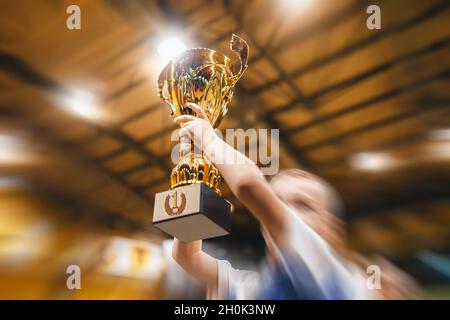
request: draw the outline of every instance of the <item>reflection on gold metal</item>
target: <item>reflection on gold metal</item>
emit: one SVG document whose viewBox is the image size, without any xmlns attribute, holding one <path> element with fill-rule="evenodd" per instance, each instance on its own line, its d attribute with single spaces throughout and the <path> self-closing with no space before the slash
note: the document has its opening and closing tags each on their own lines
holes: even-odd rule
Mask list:
<svg viewBox="0 0 450 320">
<path fill-rule="evenodd" d="M 186 102 L 194 102 L 203 108 L 214 129 L 218 126 L 228 110 L 228 104 L 232 98 L 234 86 L 247 68 L 248 54 L 248 45 L 243 39 L 233 34 L 230 45 L 231 49 L 239 55 L 240 65 L 239 69 L 234 74 L 235 67 L 232 61 L 226 56 L 213 50 L 205 48 L 196 48 L 185 51 L 170 61 L 162 71 L 158 80 L 158 91 L 161 99 L 169 105 L 173 115 L 177 116 L 185 114 L 193 114 L 192 110 L 186 107 Z M 196 153 L 191 145 L 191 152 L 183 156 L 179 164 L 171 172 L 171 189 L 179 186 L 203 182 L 220 194 L 218 187 L 221 177 L 216 167 L 201 154 Z"/>
</svg>

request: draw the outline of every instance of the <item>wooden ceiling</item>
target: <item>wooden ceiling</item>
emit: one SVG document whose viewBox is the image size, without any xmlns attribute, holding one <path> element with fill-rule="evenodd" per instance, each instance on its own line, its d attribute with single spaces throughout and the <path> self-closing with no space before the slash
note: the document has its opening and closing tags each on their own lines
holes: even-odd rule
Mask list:
<svg viewBox="0 0 450 320">
<path fill-rule="evenodd" d="M 175 142 L 170 142 L 173 126 L 167 107 L 159 100 L 156 90 L 156 79 L 162 66 L 156 50 L 159 43 L 170 31 L 177 30 L 189 45 L 207 47 L 230 54 L 229 41 L 233 32 L 247 40 L 250 46 L 249 69 L 238 84 L 229 113 L 220 128 L 280 128 L 280 166 L 305 168 L 329 180 L 343 196 L 347 208 L 346 219 L 351 222 L 355 243 L 364 249 L 372 249 L 392 255 L 413 253 L 422 248 L 441 250 L 449 247 L 450 187 L 449 157 L 428 157 L 431 131 L 450 127 L 450 2 L 445 0 L 410 1 L 406 0 L 364 1 L 360 0 L 276 1 L 218 1 L 200 0 L 186 1 L 118 0 L 76 1 L 81 9 L 81 30 L 67 30 L 66 25 L 66 7 L 75 1 L 29 1 L 3 1 L 0 5 L 0 121 L 2 131 L 19 132 L 33 151 L 43 158 L 29 166 L 15 165 L 0 168 L 3 175 L 25 174 L 38 188 L 78 210 L 95 209 L 100 212 L 111 212 L 154 230 L 150 224 L 154 193 L 168 189 L 171 167 L 170 153 Z M 96 105 L 104 116 L 100 119 L 81 118 L 63 109 L 57 95 L 70 96 L 75 90 L 85 90 L 93 94 Z M 351 160 L 357 153 L 386 153 L 402 164 L 388 170 L 365 170 L 351 165 Z M 225 188 L 225 196 L 236 204 L 237 209 L 233 216 L 237 236 L 258 229 L 256 224 Z M 377 4 L 381 7 L 382 30 L 369 30 L 366 26 L 368 4 Z M 449 147 L 449 142 L 436 142 L 441 150 Z M 420 240 L 411 245 L 411 238 Z"/>
</svg>

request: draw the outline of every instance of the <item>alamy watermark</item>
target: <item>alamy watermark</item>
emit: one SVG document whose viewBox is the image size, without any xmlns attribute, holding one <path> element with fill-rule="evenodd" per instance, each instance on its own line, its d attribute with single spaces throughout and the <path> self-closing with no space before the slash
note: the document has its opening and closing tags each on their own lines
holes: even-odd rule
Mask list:
<svg viewBox="0 0 450 320">
<path fill-rule="evenodd" d="M 77 265 L 69 265 L 66 269 L 66 274 L 70 275 L 67 277 L 66 284 L 67 289 L 72 290 L 80 290 L 81 288 L 81 268 Z"/>
<path fill-rule="evenodd" d="M 366 25 L 369 30 L 375 30 L 373 29 L 380 30 L 381 28 L 381 10 L 379 6 L 377 5 L 369 5 L 366 10 L 366 13 L 371 15 L 367 18 L 366 23 Z"/>
<path fill-rule="evenodd" d="M 212 150 L 214 154 L 212 156 L 215 164 L 245 164 L 249 159 L 260 167 L 260 169 L 264 175 L 273 175 L 279 172 L 279 129 L 260 129 L 251 128 L 247 129 L 226 129 L 224 136 L 220 130 L 216 129 L 215 133 L 230 146 L 248 158 L 242 157 L 235 153 L 231 156 L 222 157 L 221 155 L 225 154 L 224 150 L 219 150 L 216 148 L 227 148 L 224 144 L 213 146 L 217 149 Z M 182 143 L 178 143 L 173 148 L 171 154 L 171 160 L 175 165 L 181 160 L 180 149 Z M 179 129 L 172 131 L 171 141 L 179 141 Z M 203 146 L 199 146 L 194 142 L 195 148 L 201 152 Z M 195 135 L 201 136 L 203 132 L 195 132 Z"/>
<path fill-rule="evenodd" d="M 368 289 L 373 290 L 377 290 L 381 289 L 381 268 L 377 265 L 369 265 L 366 270 L 366 273 L 369 275 L 366 280 L 366 285 Z"/>
<path fill-rule="evenodd" d="M 79 6 L 77 5 L 69 5 L 66 10 L 66 14 L 67 12 L 68 16 L 66 19 L 66 25 L 67 29 L 72 30 L 80 30 L 81 28 L 81 10 Z"/>
</svg>

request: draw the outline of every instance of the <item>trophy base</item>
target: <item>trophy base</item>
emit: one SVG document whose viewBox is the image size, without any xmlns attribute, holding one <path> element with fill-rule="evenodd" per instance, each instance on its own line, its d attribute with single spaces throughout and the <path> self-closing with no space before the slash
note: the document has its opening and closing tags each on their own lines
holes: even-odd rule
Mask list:
<svg viewBox="0 0 450 320">
<path fill-rule="evenodd" d="M 184 242 L 207 239 L 230 234 L 231 224 L 230 220 L 231 204 L 220 196 L 212 189 L 203 183 L 196 183 L 189 185 L 181 186 L 174 189 L 156 194 L 153 216 L 153 225 L 168 234 Z"/>
</svg>

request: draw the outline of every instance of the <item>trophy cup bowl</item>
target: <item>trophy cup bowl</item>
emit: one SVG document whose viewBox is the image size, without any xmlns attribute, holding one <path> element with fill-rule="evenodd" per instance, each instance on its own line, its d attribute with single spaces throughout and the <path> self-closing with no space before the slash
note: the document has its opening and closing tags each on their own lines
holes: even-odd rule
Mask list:
<svg viewBox="0 0 450 320">
<path fill-rule="evenodd" d="M 191 140 L 191 153 L 181 154 L 181 160 L 173 170 L 170 176 L 170 191 L 156 194 L 153 222 L 162 230 L 182 240 L 189 241 L 208 238 L 229 233 L 229 218 L 230 206 L 229 202 L 222 198 L 219 188 L 221 177 L 216 167 L 200 152 L 196 151 Z M 191 102 L 200 106 L 205 112 L 213 127 L 217 128 L 228 110 L 228 104 L 232 98 L 234 86 L 247 68 L 248 54 L 248 45 L 243 39 L 233 34 L 230 47 L 238 56 L 240 61 L 238 68 L 232 60 L 223 54 L 207 48 L 196 48 L 185 51 L 170 61 L 163 69 L 158 79 L 158 92 L 161 99 L 169 105 L 172 115 L 192 115 L 193 111 L 186 107 L 186 103 Z M 178 220 L 178 227 L 174 227 L 175 223 L 167 227 L 168 218 L 161 214 L 162 210 L 173 220 L 174 216 L 180 217 L 196 213 L 204 216 L 219 227 L 219 232 L 201 221 L 186 234 L 187 224 L 187 217 L 183 226 Z M 188 209 L 190 200 L 195 208 Z"/>
</svg>

